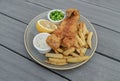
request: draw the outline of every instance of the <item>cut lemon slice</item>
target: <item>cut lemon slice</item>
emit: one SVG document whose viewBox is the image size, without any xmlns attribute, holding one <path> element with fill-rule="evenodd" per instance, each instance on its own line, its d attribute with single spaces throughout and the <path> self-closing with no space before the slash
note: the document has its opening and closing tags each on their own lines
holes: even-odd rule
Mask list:
<svg viewBox="0 0 120 81">
<path fill-rule="evenodd" d="M 51 22 L 47 20 L 43 19 L 41 19 L 37 21 L 36 26 L 37 31 L 41 33 L 41 32 L 45 32 L 50 33 L 54 31 L 56 28 L 57 30 L 57 26 Z"/>
</svg>

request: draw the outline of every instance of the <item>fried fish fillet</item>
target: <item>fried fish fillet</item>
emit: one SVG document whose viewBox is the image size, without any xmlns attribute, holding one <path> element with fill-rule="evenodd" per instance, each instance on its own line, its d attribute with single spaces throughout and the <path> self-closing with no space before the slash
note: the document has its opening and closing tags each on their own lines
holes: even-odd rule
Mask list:
<svg viewBox="0 0 120 81">
<path fill-rule="evenodd" d="M 55 30 L 52 34 L 52 35 L 49 36 L 46 41 L 47 41 L 48 45 L 53 49 L 55 50 L 61 46 L 69 48 L 73 46 L 74 46 L 75 40 L 76 42 L 76 37 L 75 37 L 77 33 L 76 34 L 77 30 L 77 25 L 80 18 L 80 14 L 78 10 L 77 9 L 69 8 L 71 9 L 66 10 L 66 17 L 61 23 L 58 27 L 59 28 Z"/>
</svg>

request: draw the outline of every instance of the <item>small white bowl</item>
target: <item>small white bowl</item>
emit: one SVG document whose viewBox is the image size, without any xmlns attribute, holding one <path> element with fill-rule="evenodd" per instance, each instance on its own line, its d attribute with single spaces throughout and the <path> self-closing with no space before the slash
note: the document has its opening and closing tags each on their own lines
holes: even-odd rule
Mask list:
<svg viewBox="0 0 120 81">
<path fill-rule="evenodd" d="M 33 45 L 41 54 L 45 54 L 45 53 L 50 51 L 51 49 L 46 42 L 47 37 L 51 34 L 48 33 L 40 33 L 36 35 L 33 40 Z"/>
<path fill-rule="evenodd" d="M 47 15 L 49 20 L 53 23 L 55 24 L 59 24 L 60 22 L 64 20 L 66 15 L 65 16 L 65 12 L 59 9 L 53 9 L 55 10 L 51 10 L 47 13 L 49 14 Z M 55 12 L 53 11 L 59 11 L 63 13 L 64 15 L 63 19 L 56 21 L 51 19 L 50 16 L 51 12 Z"/>
</svg>

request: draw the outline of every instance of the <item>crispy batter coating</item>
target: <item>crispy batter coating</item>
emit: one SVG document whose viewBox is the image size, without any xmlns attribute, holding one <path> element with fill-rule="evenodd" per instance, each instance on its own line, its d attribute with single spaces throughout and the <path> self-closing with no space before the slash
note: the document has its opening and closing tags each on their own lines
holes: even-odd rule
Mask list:
<svg viewBox="0 0 120 81">
<path fill-rule="evenodd" d="M 74 44 L 76 39 L 75 35 L 76 36 L 78 22 L 80 18 L 80 15 L 78 10 L 76 9 L 71 8 L 66 11 L 66 16 L 67 16 L 61 23 L 58 27 L 59 28 L 55 30 L 52 34 L 52 35 L 47 38 L 47 42 L 50 47 L 55 50 L 61 46 L 69 48 L 73 46 L 74 46 Z"/>
</svg>

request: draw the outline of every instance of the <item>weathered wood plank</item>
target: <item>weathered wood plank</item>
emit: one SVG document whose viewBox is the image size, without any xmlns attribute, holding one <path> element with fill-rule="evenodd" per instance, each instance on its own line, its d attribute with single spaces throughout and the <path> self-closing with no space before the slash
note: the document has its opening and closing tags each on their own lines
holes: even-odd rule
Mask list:
<svg viewBox="0 0 120 81">
<path fill-rule="evenodd" d="M 38 67 L 40 66 L 36 64 L 16 54 L 0 46 L 0 79 L 3 79 L 0 81 L 67 81 L 67 80 L 47 70 L 42 67 Z"/>
<path fill-rule="evenodd" d="M 88 3 L 102 7 L 112 10 L 118 12 L 120 12 L 120 0 L 81 0 L 79 1 L 84 1 Z"/>
<path fill-rule="evenodd" d="M 27 25 L 19 22 L 12 19 L 11 21 L 11 19 L 4 16 L 3 15 L 3 18 L 1 14 L 0 17 L 2 17 L 1 21 L 0 22 L 3 23 L 3 26 L 0 27 L 0 29 L 2 32 L 0 32 L 1 33 L 0 36 L 0 40 L 4 46 L 5 45 L 22 54 L 27 57 L 29 57 L 29 56 L 26 51 L 24 47 L 24 41 L 23 43 L 24 38 L 23 40 L 24 32 L 25 30 Z M 0 3 L 0 12 L 5 13 L 10 16 L 26 23 L 27 23 L 33 18 L 37 15 L 43 12 L 49 10 L 43 7 L 37 6 L 33 4 L 26 2 L 23 0 L 1 0 Z M 5 37 L 3 38 L 1 38 L 1 37 Z M 16 42 L 16 43 L 13 42 L 17 41 Z M 12 23 L 9 23 L 10 22 Z M 16 31 L 18 32 L 15 32 Z M 10 39 L 7 39 L 8 38 Z M 11 44 L 13 45 L 10 45 Z"/>
<path fill-rule="evenodd" d="M 49 10 L 43 7 L 37 6 L 33 4 L 26 2 L 23 0 L 1 0 L 0 5 L 0 12 L 4 13 L 12 17 L 24 22 L 27 23 L 33 18 L 39 14 L 43 12 Z"/>
<path fill-rule="evenodd" d="M 119 44 L 120 40 L 119 36 L 120 38 L 120 33 L 117 33 L 113 31 L 106 29 L 96 25 L 94 25 L 95 28 L 97 32 L 98 36 L 98 46 L 96 51 L 102 53 L 106 55 L 120 60 L 120 49 L 119 51 L 120 47 L 120 42 Z"/>
<path fill-rule="evenodd" d="M 44 6 L 50 8 L 54 9 L 55 8 L 63 8 L 61 9 L 66 8 L 64 9 L 73 7 L 76 8 L 80 10 L 82 15 L 86 16 L 91 22 L 101 25 L 106 27 L 120 32 L 120 28 L 119 26 L 120 20 L 119 22 L 120 17 L 120 13 L 118 13 L 111 11 L 111 10 L 100 7 L 86 3 L 81 1 L 75 0 L 70 0 L 68 3 L 68 0 L 51 0 L 53 1 L 45 0 L 27 0 L 30 2 Z"/>
<path fill-rule="evenodd" d="M 73 80 L 73 81 L 88 81 L 89 80 L 89 81 L 95 81 L 99 79 L 99 81 L 112 81 L 115 80 L 115 81 L 119 81 L 120 78 L 119 75 L 120 76 L 120 71 L 119 68 L 120 68 L 120 63 L 117 62 L 116 61 L 114 61 L 107 58 L 97 54 L 95 54 L 94 57 L 88 63 L 78 68 L 72 70 L 68 70 L 68 71 L 56 71 L 58 73 L 62 74 L 63 75 Z M 4 50 L 4 48 L 0 47 L 0 64 L 1 65 L 0 68 L 2 68 L 2 69 L 0 69 L 0 70 L 2 70 L 2 71 L 0 71 L 0 74 L 2 73 L 2 74 L 5 74 L 0 76 L 1 79 L 1 77 L 5 79 L 5 81 L 6 81 L 7 78 L 4 78 L 5 76 L 9 76 L 8 79 L 12 79 L 13 78 L 13 76 L 16 77 L 15 80 L 17 79 L 17 81 L 19 81 L 19 78 L 22 78 L 23 81 L 25 79 L 26 80 L 32 81 L 32 80 L 38 81 L 38 79 L 41 80 L 41 77 L 42 77 L 43 81 L 44 81 L 43 76 L 41 74 L 36 74 L 36 73 L 39 73 L 39 70 L 40 70 L 41 73 L 46 73 L 46 72 L 43 72 L 43 68 L 39 67 L 39 66 L 33 63 L 26 61 L 26 59 L 23 58 L 23 57 L 19 57 L 19 55 L 17 55 L 9 51 L 10 53 L 7 52 L 8 50 Z M 9 76 L 9 72 L 11 75 Z M 40 68 L 40 69 L 37 69 L 37 68 Z M 17 71 L 20 71 L 20 72 L 17 72 Z M 24 74 L 24 72 L 27 72 Z M 55 79 L 54 77 L 51 77 Z M 31 73 L 33 72 L 34 74 Z M 2 63 L 4 63 L 3 65 Z M 34 68 L 36 68 L 35 70 Z M 13 75 L 11 73 L 13 73 Z M 47 74 L 49 74 L 48 72 Z M 44 74 L 46 76 L 46 74 Z M 22 75 L 24 75 L 23 77 Z M 29 78 L 29 76 L 31 77 Z M 36 78 L 34 79 L 34 77 Z M 58 81 L 58 79 L 56 79 Z M 19 74 L 16 74 L 19 73 Z M 14 81 L 14 80 L 11 80 Z M 6 58 L 8 58 L 6 59 Z M 13 71 L 13 70 L 15 70 Z M 24 70 L 22 71 L 22 70 Z M 31 70 L 29 71 L 29 70 Z M 6 73 L 8 73 L 6 74 Z M 15 75 L 17 75 L 15 76 Z M 26 78 L 26 77 L 28 77 Z M 45 81 L 47 81 L 45 80 Z M 25 69 L 26 68 L 26 69 Z M 37 70 L 36 69 L 37 69 Z M 41 69 L 41 70 L 40 69 Z M 14 71 L 15 71 L 15 72 Z M 8 75 L 7 75 L 8 74 Z M 38 75 L 39 75 L 39 76 Z M 53 75 L 52 75 L 53 76 Z M 55 76 L 56 77 L 56 76 Z M 40 78 L 39 78 L 40 77 Z M 32 79 L 31 78 L 32 78 Z M 21 79 L 20 79 L 21 80 Z M 51 81 L 51 80 L 50 80 Z"/>
<path fill-rule="evenodd" d="M 26 51 L 24 45 L 24 32 L 27 25 L 17 21 L 8 17 L 4 16 L 0 14 L 0 26 L 1 24 L 0 29 L 0 43 L 18 52 L 24 55 L 24 56 L 29 57 L 29 56 Z"/>
<path fill-rule="evenodd" d="M 119 67 L 120 69 L 120 64 L 117 62 L 111 60 L 107 58 L 96 54 L 91 61 L 83 66 L 73 70 L 63 71 L 55 71 L 66 76 L 74 81 L 97 81 L 95 80 L 104 81 L 119 81 L 120 72 Z M 12 49 L 16 51 L 18 51 L 24 55 L 24 54 L 27 55 L 25 51 L 24 53 L 25 50 L 22 51 L 22 49 L 24 49 L 22 35 L 23 37 L 23 33 L 20 33 L 24 31 L 24 30 L 26 25 L 24 24 L 9 18 L 2 15 L 1 14 L 0 19 L 3 19 L 0 22 L 1 26 L 0 27 L 1 32 L 0 35 L 1 36 L 0 39 L 3 39 L 1 40 L 0 40 L 2 44 L 3 44 L 10 47 Z M 39 81 L 37 80 L 41 78 L 37 78 L 36 77 L 40 77 L 39 76 L 37 76 L 36 72 L 39 73 L 39 70 L 33 72 L 35 70 L 31 68 L 37 67 L 35 68 L 41 68 L 32 63 L 26 62 L 22 59 L 20 60 L 17 59 L 19 58 L 13 57 L 16 55 L 12 56 L 10 55 L 11 53 L 9 55 L 11 56 L 6 57 L 0 57 L 1 59 L 5 61 L 5 63 L 6 63 L 5 59 L 6 58 L 11 58 L 13 63 L 13 67 L 16 63 L 18 64 L 20 64 L 21 70 L 22 67 L 22 71 L 25 67 L 27 68 L 27 73 L 25 75 L 25 77 L 27 77 L 27 79 L 24 78 L 22 75 L 24 72 L 24 71 L 26 72 L 26 68 L 22 73 L 20 69 L 20 73 L 19 77 L 15 80 L 19 81 L 17 79 L 22 78 L 20 81 L 23 80 L 32 81 L 34 80 Z M 11 63 L 11 60 L 7 60 L 7 63 L 9 64 L 2 64 L 2 65 L 6 65 L 5 69 L 1 69 L 2 71 L 0 71 L 2 74 L 6 74 L 3 71 L 8 71 L 9 69 L 9 67 L 11 67 L 10 71 L 12 71 L 13 69 L 10 63 Z M 111 31 L 112 33 L 112 37 L 115 34 L 117 37 L 119 34 L 114 32 L 109 30 L 111 34 Z M 0 79 L 5 79 L 5 81 L 7 80 L 7 78 L 3 78 L 7 76 L 2 76 Z M 33 77 L 33 75 L 36 79 L 33 78 L 28 79 L 28 78 L 31 74 L 31 76 L 32 77 Z M 1 54 L 6 56 L 6 52 L 4 53 L 3 50 L 2 53 Z M 16 65 L 17 68 L 14 68 L 14 70 L 18 70 L 18 67 L 20 66 Z M 101 29 L 99 30 L 101 31 L 105 29 L 103 28 L 102 30 L 100 27 L 95 28 L 98 30 L 97 28 L 99 28 Z M 16 46 L 20 46 L 23 48 L 21 49 L 19 49 L 21 48 Z M 32 67 L 28 64 L 33 64 Z M 21 66 L 24 65 L 28 65 L 29 67 L 26 66 Z M 31 73 L 31 69 L 32 70 L 32 72 L 35 74 L 32 74 Z M 15 77 L 15 75 L 18 73 L 13 73 Z M 16 41 L 13 39 L 18 39 L 18 40 Z M 12 74 L 10 77 L 10 80 L 12 76 L 13 78 Z M 100 37 L 104 39 L 106 38 L 102 37 Z M 29 68 L 30 68 L 30 73 L 29 72 Z M 104 32 L 108 30 L 106 28 L 106 30 Z M 110 34 L 105 35 L 107 36 Z M 14 58 L 16 59 L 13 60 L 13 58 Z M 24 19 L 24 18 L 25 17 L 21 18 Z M 5 32 L 6 30 L 7 32 L 7 33 Z M 109 46 L 108 44 L 107 48 Z M 18 61 L 16 62 L 16 60 L 18 60 Z M 10 66 L 7 65 L 10 64 Z M 44 74 L 43 70 L 41 73 L 43 72 Z M 45 81 L 44 80 L 44 79 L 41 80 Z M 11 41 L 8 40 L 10 39 Z M 19 43 L 18 42 L 20 39 Z M 1 60 L 0 63 L 2 62 Z M 50 77 L 53 78 L 55 77 Z M 7 25 L 6 23 L 7 21 Z M 23 27 L 24 29 L 22 29 Z M 99 36 L 101 36 L 100 34 Z M 117 39 L 116 37 L 115 39 Z M 1 49 L 2 51 L 3 49 Z M 2 54 L 3 52 L 4 54 Z M 9 73 L 11 74 L 11 72 Z M 30 74 L 29 76 L 28 74 Z M 42 79 L 42 75 L 41 77 Z M 15 47 L 12 47 L 13 46 Z"/>
<path fill-rule="evenodd" d="M 29 57 L 29 56 L 26 51 L 24 45 L 24 40 L 23 42 L 24 38 L 23 40 L 24 33 L 26 26 L 26 25 L 20 22 L 16 21 L 15 20 L 2 15 L 0 15 L 0 26 L 1 24 L 0 29 L 0 43 L 12 49 L 13 50 L 14 50 L 27 57 Z M 120 60 L 120 54 L 119 56 L 120 51 L 119 48 L 120 50 L 120 45 L 119 40 L 120 42 L 119 36 L 120 34 L 107 29 L 101 27 L 96 25 L 94 25 L 95 28 L 98 34 L 98 46 L 97 51 L 109 56 L 113 57 Z"/>
<path fill-rule="evenodd" d="M 119 43 L 115 41 L 115 44 L 118 46 L 116 48 L 114 48 L 112 46 L 110 47 L 111 43 L 114 44 L 114 43 L 113 43 L 114 41 L 112 42 L 112 40 L 109 38 L 109 36 L 107 36 L 107 38 L 109 38 L 108 40 L 111 40 L 111 43 L 106 45 L 104 44 L 104 42 L 101 43 L 98 48 L 99 50 L 96 50 L 100 52 L 108 54 L 108 55 L 115 57 L 115 58 L 118 57 L 119 58 L 119 55 L 118 54 L 115 54 L 113 55 L 113 53 L 119 53 L 119 50 L 118 50 L 119 49 Z M 19 9 L 13 10 L 14 12 L 18 12 L 19 10 L 24 9 L 22 7 L 24 7 L 24 6 L 17 6 L 16 4 L 14 7 L 18 8 Z M 113 36 L 114 38 L 119 39 L 117 38 L 119 34 L 116 34 L 117 35 L 117 37 L 114 36 L 114 35 L 111 35 L 111 33 L 110 34 L 111 36 Z M 8 5 L 9 4 L 10 5 L 11 4 L 11 5 L 16 2 L 5 3 Z M 29 11 L 29 7 L 28 8 L 25 8 L 26 9 L 26 11 Z M 15 17 L 17 17 L 18 18 L 19 14 L 15 15 Z M 101 34 L 99 36 L 102 36 L 102 39 L 103 37 L 106 38 L 106 37 L 104 37 L 104 35 L 101 35 Z M 107 50 L 104 50 L 103 47 L 106 47 Z M 26 2 L 20 2 L 23 3 L 25 6 Z M 114 49 L 115 51 L 112 51 L 111 49 Z M 50 3 L 52 6 L 53 2 Z M 96 31 L 101 32 L 101 31 L 99 31 L 99 29 Z M 17 4 L 19 1 L 16 1 Z M 22 16 L 23 20 L 25 19 Z M 24 29 L 22 29 L 24 31 L 25 28 Z M 22 32 L 22 35 L 23 35 L 23 32 Z M 32 5 L 34 7 L 33 4 Z M 10 8 L 9 10 L 11 10 Z M 98 25 L 97 27 L 99 27 Z M 20 35 L 19 33 L 18 35 Z M 104 41 L 104 39 L 102 41 Z M 19 47 L 18 49 L 20 49 Z M 109 52 L 108 50 L 110 50 Z M 47 2 L 44 2 L 47 3 Z M 29 17 L 28 20 L 29 20 Z M 109 43 L 109 42 L 106 42 Z M 103 30 L 103 31 L 105 31 Z M 101 39 L 101 37 L 100 38 Z M 118 40 L 118 41 L 120 41 Z M 102 45 L 100 46 L 100 45 Z M 109 48 L 111 48 L 109 49 Z M 22 49 L 22 50 L 24 50 Z M 55 1 L 54 1 L 55 2 Z M 56 2 L 57 3 L 57 2 Z M 55 5 L 55 4 L 54 4 Z M 56 5 L 57 6 L 57 5 Z M 59 5 L 58 5 L 59 6 Z M 17 6 L 17 7 L 16 6 Z M 28 9 L 28 10 L 27 10 Z M 31 12 L 32 13 L 32 12 Z M 21 26 L 22 27 L 22 26 Z M 20 29 L 19 30 L 20 30 Z M 8 30 L 9 31 L 9 30 Z M 99 33 L 98 33 L 99 34 Z M 106 35 L 106 34 L 105 35 Z M 109 34 L 108 35 L 109 35 Z M 118 43 L 118 44 L 117 44 Z M 117 51 L 117 52 L 116 52 Z"/>
<path fill-rule="evenodd" d="M 95 54 L 93 58 L 86 64 L 82 66 L 72 70 L 62 71 L 56 71 L 63 75 L 70 78 L 72 81 L 119 81 L 120 79 L 120 68 L 119 70 L 120 66 L 120 63 L 107 58 L 99 55 L 97 54 Z"/>
</svg>

